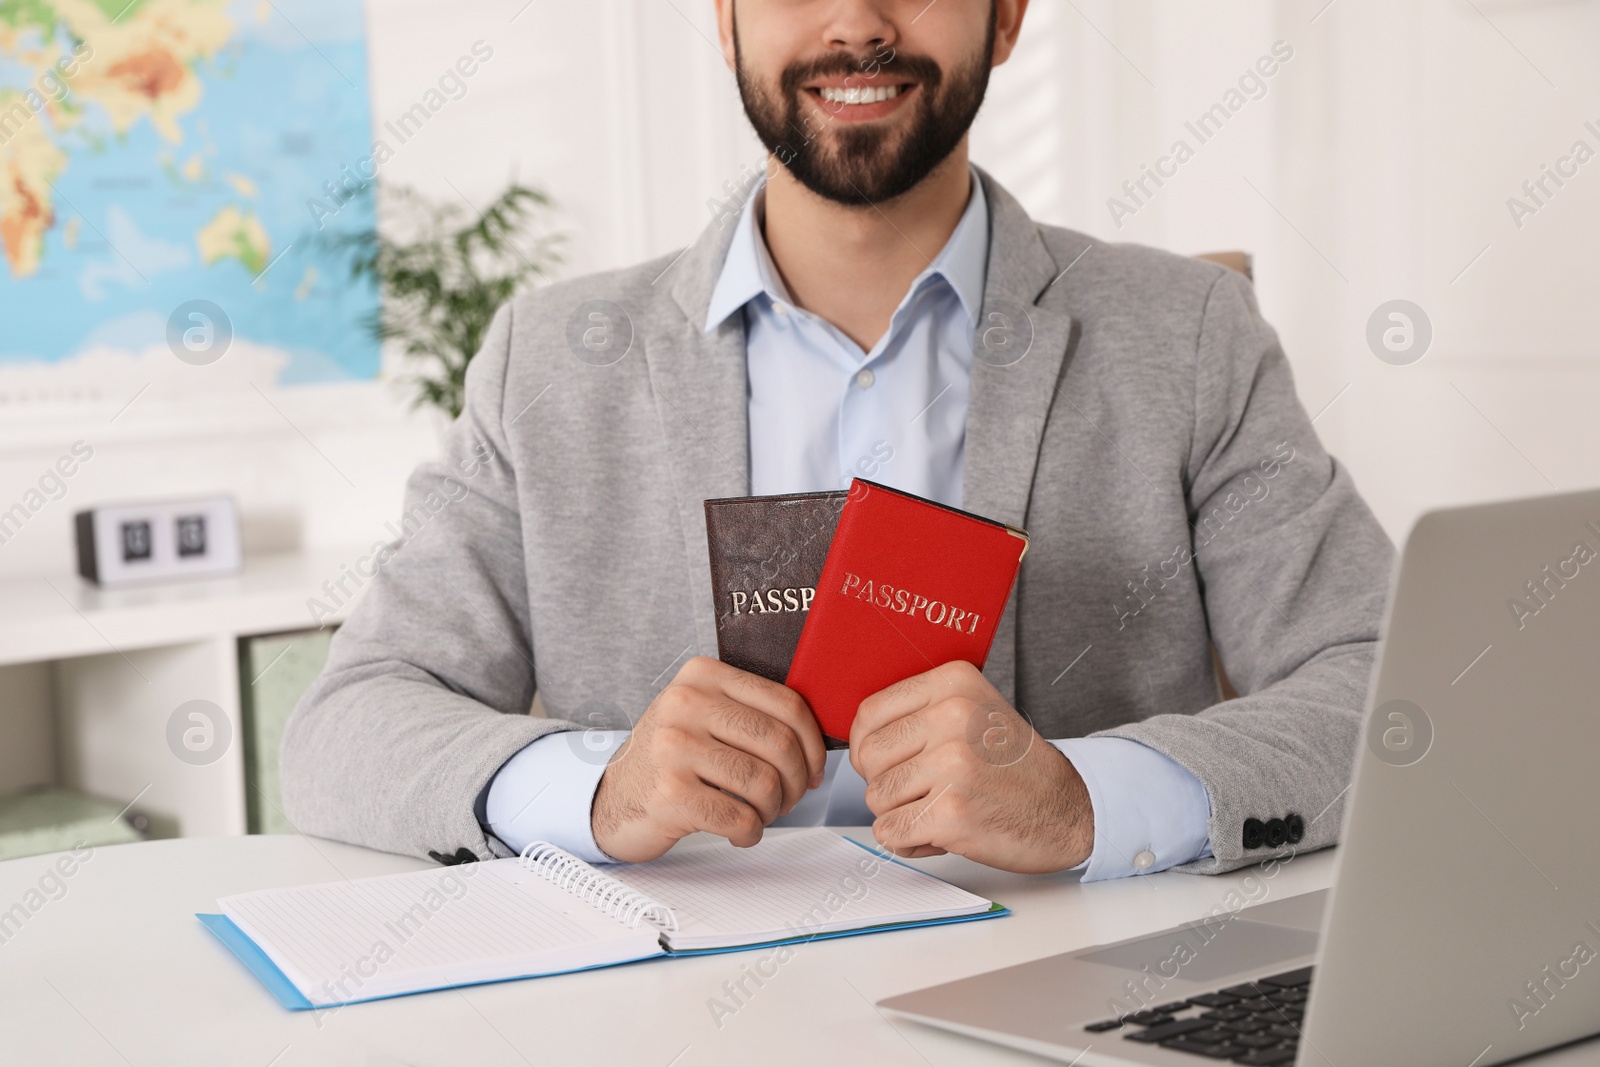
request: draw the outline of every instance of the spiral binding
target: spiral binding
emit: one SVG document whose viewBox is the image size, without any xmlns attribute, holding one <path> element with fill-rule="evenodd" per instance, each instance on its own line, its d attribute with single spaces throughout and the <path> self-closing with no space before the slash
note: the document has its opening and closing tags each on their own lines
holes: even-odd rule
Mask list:
<svg viewBox="0 0 1600 1067">
<path fill-rule="evenodd" d="M 533 842 L 522 851 L 520 862 L 526 868 L 631 928 L 637 928 L 642 920 L 668 932 L 678 930 L 676 917 L 671 908 L 637 891 L 560 848 L 546 842 Z"/>
</svg>

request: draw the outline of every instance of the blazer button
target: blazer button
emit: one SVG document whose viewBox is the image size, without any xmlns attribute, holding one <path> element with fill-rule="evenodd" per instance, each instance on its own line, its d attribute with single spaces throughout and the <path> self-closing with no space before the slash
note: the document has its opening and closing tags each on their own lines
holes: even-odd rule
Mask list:
<svg viewBox="0 0 1600 1067">
<path fill-rule="evenodd" d="M 1298 844 L 1304 837 L 1305 826 L 1303 818 L 1297 814 L 1290 814 L 1286 820 L 1288 834 L 1287 839 L 1290 844 Z"/>
<path fill-rule="evenodd" d="M 1265 839 L 1265 825 L 1258 819 L 1251 818 L 1246 820 L 1243 825 L 1243 848 L 1248 849 L 1256 849 L 1262 847 Z"/>
<path fill-rule="evenodd" d="M 1265 832 L 1267 846 L 1274 849 L 1281 847 L 1288 839 L 1288 828 L 1284 819 L 1274 818 L 1267 822 Z"/>
</svg>

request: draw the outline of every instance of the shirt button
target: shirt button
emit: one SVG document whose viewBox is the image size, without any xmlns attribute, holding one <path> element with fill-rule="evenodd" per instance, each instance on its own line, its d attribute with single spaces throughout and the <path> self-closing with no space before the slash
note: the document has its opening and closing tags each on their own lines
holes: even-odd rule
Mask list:
<svg viewBox="0 0 1600 1067">
<path fill-rule="evenodd" d="M 785 303 L 779 302 L 774 302 L 773 307 L 774 312 L 781 317 L 786 317 L 789 313 L 790 309 Z"/>
<path fill-rule="evenodd" d="M 1140 871 L 1145 871 L 1152 867 L 1156 860 L 1154 853 L 1147 849 L 1140 852 L 1133 858 L 1132 862 L 1134 867 Z"/>
<path fill-rule="evenodd" d="M 865 389 L 871 388 L 875 382 L 875 374 L 869 369 L 861 369 L 855 376 L 856 383 L 860 388 Z"/>
</svg>

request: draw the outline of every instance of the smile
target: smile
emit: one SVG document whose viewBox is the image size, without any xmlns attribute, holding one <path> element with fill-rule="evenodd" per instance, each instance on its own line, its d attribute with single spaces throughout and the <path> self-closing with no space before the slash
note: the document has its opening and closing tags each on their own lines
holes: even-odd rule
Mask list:
<svg viewBox="0 0 1600 1067">
<path fill-rule="evenodd" d="M 881 102 L 896 98 L 901 92 L 901 86 L 884 86 L 875 88 L 869 87 L 823 87 L 817 90 L 824 101 L 849 105 L 863 105 Z"/>
</svg>

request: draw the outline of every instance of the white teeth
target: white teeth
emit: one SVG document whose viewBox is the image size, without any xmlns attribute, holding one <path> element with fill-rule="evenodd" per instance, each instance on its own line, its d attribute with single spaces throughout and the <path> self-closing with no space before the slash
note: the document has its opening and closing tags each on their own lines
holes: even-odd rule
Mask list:
<svg viewBox="0 0 1600 1067">
<path fill-rule="evenodd" d="M 824 87 L 820 90 L 823 100 L 851 105 L 871 104 L 895 98 L 900 92 L 899 85 L 874 88 L 851 87 L 847 88 Z"/>
</svg>

